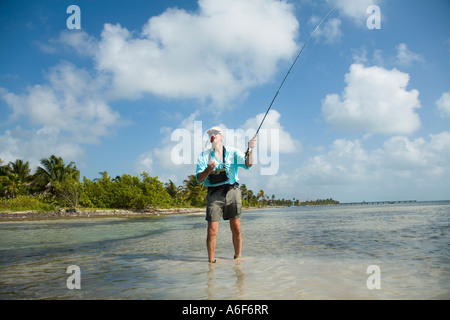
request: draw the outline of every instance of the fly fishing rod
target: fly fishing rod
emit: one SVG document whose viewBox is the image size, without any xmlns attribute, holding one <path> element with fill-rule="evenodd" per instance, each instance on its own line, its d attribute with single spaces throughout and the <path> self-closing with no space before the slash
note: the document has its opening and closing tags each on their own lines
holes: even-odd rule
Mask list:
<svg viewBox="0 0 450 320">
<path fill-rule="evenodd" d="M 266 117 L 279 93 L 287 78 L 297 61 L 302 54 L 306 46 L 307 46 L 315 32 L 333 11 L 335 8 L 333 7 L 317 26 L 310 35 L 306 42 L 295 59 L 287 73 L 273 98 L 260 124 L 256 132 L 255 136 L 257 136 L 261 127 L 264 122 L 266 118 Z M 245 154 L 245 158 L 247 159 L 252 149 L 248 148 Z"/>
</svg>

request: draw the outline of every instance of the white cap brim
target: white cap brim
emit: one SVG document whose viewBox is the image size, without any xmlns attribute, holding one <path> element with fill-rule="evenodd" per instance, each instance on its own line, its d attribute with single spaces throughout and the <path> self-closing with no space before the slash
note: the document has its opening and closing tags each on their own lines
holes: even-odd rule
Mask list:
<svg viewBox="0 0 450 320">
<path fill-rule="evenodd" d="M 223 135 L 222 130 L 218 127 L 213 127 L 211 128 L 207 131 L 208 136 L 209 135 L 210 136 L 219 134 Z"/>
</svg>

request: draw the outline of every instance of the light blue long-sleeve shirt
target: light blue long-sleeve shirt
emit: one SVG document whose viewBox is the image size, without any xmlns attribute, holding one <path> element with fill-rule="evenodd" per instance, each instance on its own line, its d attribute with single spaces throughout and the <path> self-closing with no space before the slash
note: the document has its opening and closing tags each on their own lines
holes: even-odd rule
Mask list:
<svg viewBox="0 0 450 320">
<path fill-rule="evenodd" d="M 202 183 L 207 187 L 217 186 L 225 184 L 233 184 L 239 181 L 238 174 L 238 168 L 241 167 L 248 170 L 250 167 L 246 166 L 245 161 L 245 157 L 243 153 L 237 149 L 230 147 L 225 147 L 225 168 L 228 175 L 228 180 L 222 183 L 212 185 L 209 181 L 209 178 L 206 178 Z M 215 170 L 220 169 L 224 167 L 223 161 L 219 161 L 216 157 L 214 151 L 209 149 L 202 152 L 198 158 L 197 162 L 196 177 L 197 181 L 200 182 L 198 179 L 198 174 L 204 171 L 207 167 L 210 159 L 214 160 L 216 165 Z"/>
</svg>

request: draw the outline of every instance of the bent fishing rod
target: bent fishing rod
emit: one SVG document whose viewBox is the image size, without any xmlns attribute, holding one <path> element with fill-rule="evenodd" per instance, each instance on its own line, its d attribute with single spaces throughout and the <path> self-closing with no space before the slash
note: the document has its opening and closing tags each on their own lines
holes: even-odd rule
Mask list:
<svg viewBox="0 0 450 320">
<path fill-rule="evenodd" d="M 269 106 L 256 132 L 255 136 L 257 136 L 261 127 L 265 120 L 273 104 L 279 93 L 287 78 L 297 61 L 312 38 L 312 37 L 316 31 L 327 18 L 334 10 L 335 8 L 333 7 L 312 32 L 302 48 L 295 59 L 280 85 Z M 248 148 L 245 154 L 245 158 L 247 159 L 252 149 Z"/>
</svg>

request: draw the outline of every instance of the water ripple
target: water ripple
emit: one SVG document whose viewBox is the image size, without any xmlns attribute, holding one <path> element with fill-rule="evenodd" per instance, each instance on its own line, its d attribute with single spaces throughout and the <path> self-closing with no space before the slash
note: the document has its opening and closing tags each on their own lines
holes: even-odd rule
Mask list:
<svg viewBox="0 0 450 320">
<path fill-rule="evenodd" d="M 334 206 L 255 210 L 245 212 L 242 221 L 244 258 L 234 260 L 228 222 L 220 222 L 216 254 L 218 261 L 213 265 L 207 264 L 205 246 L 206 224 L 202 215 L 181 215 L 133 219 L 101 218 L 0 223 L 0 299 L 421 299 L 450 299 L 450 234 L 450 203 L 417 203 L 412 205 L 382 205 L 346 207 Z M 70 290 L 66 288 L 67 267 L 74 264 L 81 268 L 81 290 Z M 381 271 L 381 290 L 369 290 L 366 285 L 369 265 L 378 265 Z"/>
</svg>

